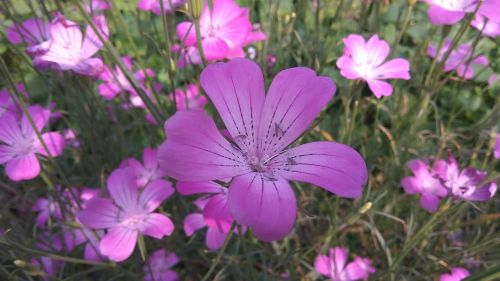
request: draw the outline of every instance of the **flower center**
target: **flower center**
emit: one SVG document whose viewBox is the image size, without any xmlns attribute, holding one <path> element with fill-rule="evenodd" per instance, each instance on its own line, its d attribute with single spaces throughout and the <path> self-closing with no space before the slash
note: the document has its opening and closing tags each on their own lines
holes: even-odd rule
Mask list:
<svg viewBox="0 0 500 281">
<path fill-rule="evenodd" d="M 142 212 L 131 212 L 133 213 L 126 214 L 121 222 L 122 226 L 132 230 L 137 230 L 141 228 L 145 220 L 146 216 L 146 214 Z"/>
</svg>

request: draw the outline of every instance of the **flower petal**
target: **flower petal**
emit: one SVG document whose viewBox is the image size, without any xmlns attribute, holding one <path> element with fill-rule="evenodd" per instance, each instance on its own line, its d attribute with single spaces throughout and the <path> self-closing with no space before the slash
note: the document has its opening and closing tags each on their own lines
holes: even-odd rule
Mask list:
<svg viewBox="0 0 500 281">
<path fill-rule="evenodd" d="M 89 228 L 98 229 L 104 229 L 113 227 L 118 224 L 118 221 L 120 213 L 119 209 L 110 201 L 111 200 L 95 197 L 86 202 L 86 206 L 83 210 L 78 213 L 78 220 L 84 225 Z"/>
<path fill-rule="evenodd" d="M 194 24 L 191 22 L 180 22 L 176 27 L 177 34 L 180 41 L 182 42 L 189 30 L 189 33 L 186 38 L 185 44 L 183 45 L 188 46 L 192 46 L 196 44 L 196 40 L 195 29 Z"/>
<path fill-rule="evenodd" d="M 187 236 L 192 236 L 194 232 L 207 226 L 204 220 L 203 215 L 204 214 L 198 213 L 192 213 L 187 216 L 184 220 L 184 230 Z"/>
<path fill-rule="evenodd" d="M 11 159 L 7 164 L 5 170 L 7 175 L 12 181 L 16 181 L 29 180 L 37 177 L 40 173 L 41 169 L 39 161 L 35 155 L 36 154 L 31 154 Z"/>
<path fill-rule="evenodd" d="M 234 59 L 227 63 L 219 63 L 211 64 L 204 69 L 201 75 L 200 80 L 202 86 L 218 111 L 226 127 L 233 138 L 243 150 L 250 153 L 254 152 L 257 142 L 257 131 L 265 98 L 264 82 L 261 70 L 258 65 L 250 60 L 244 59 Z"/>
<path fill-rule="evenodd" d="M 439 197 L 436 196 L 429 193 L 422 193 L 420 199 L 420 205 L 425 209 L 430 212 L 436 212 L 439 206 L 440 202 L 440 201 Z"/>
<path fill-rule="evenodd" d="M 141 231 L 145 235 L 155 238 L 160 239 L 164 236 L 167 236 L 171 235 L 174 229 L 174 225 L 172 221 L 166 216 L 162 214 L 158 213 L 153 213 L 148 215 L 145 223 Z"/>
<path fill-rule="evenodd" d="M 157 179 L 147 185 L 142 192 L 139 199 L 139 205 L 147 211 L 151 212 L 158 208 L 164 200 L 171 196 L 174 192 L 172 185 L 169 181 L 161 179 Z"/>
<path fill-rule="evenodd" d="M 21 131 L 17 121 L 15 117 L 12 113 L 7 112 L 0 116 L 0 142 L 3 142 L 7 144 L 7 145 L 11 145 L 15 143 L 21 136 Z"/>
<path fill-rule="evenodd" d="M 361 196 L 363 187 L 366 183 L 368 178 L 368 173 L 365 162 L 359 153 L 352 148 L 343 144 L 332 142 L 314 142 L 301 145 L 291 149 L 276 158 L 271 164 L 279 166 L 278 175 L 289 180 L 303 181 L 317 185 L 331 192 L 343 197 L 352 198 L 358 198 Z"/>
<path fill-rule="evenodd" d="M 259 142 L 257 145 L 260 152 L 265 155 L 272 156 L 287 146 L 300 136 L 318 115 L 323 108 L 330 100 L 333 96 L 336 89 L 335 85 L 331 79 L 327 77 L 316 76 L 314 71 L 308 68 L 298 67 L 281 71 L 273 80 L 266 98 L 262 115 L 259 132 Z"/>
<path fill-rule="evenodd" d="M 288 182 L 282 178 L 268 179 L 263 174 L 255 173 L 251 173 L 234 178 L 229 189 L 228 199 L 228 203 L 231 213 L 238 223 L 248 226 L 252 228 L 257 238 L 264 241 L 271 241 L 280 239 L 287 235 L 292 229 L 294 225 L 296 217 L 296 197 Z"/>
<path fill-rule="evenodd" d="M 391 96 L 393 91 L 393 88 L 391 84 L 381 80 L 369 80 L 368 83 L 369 88 L 378 99 L 382 98 L 384 96 Z"/>
<path fill-rule="evenodd" d="M 126 260 L 132 253 L 135 247 L 137 240 L 138 234 L 138 230 L 132 230 L 122 227 L 116 227 L 106 234 L 100 242 L 99 247 L 102 254 L 106 256 L 113 261 L 120 262 Z"/>
<path fill-rule="evenodd" d="M 318 255 L 315 260 L 314 265 L 315 270 L 325 276 L 330 276 L 331 270 L 330 262 L 328 257 L 325 255 Z"/>
<path fill-rule="evenodd" d="M 376 68 L 377 75 L 377 79 L 406 79 L 406 80 L 410 79 L 410 65 L 407 59 L 397 58 L 388 61 Z"/>
<path fill-rule="evenodd" d="M 215 228 L 209 227 L 207 231 L 206 238 L 205 242 L 208 248 L 213 251 L 220 249 L 223 245 L 226 238 L 227 234 L 221 231 L 217 228 Z"/>
<path fill-rule="evenodd" d="M 165 122 L 165 129 L 167 137 L 166 142 L 160 146 L 158 156 L 160 164 L 165 170 L 168 175 L 180 181 L 204 181 L 228 178 L 248 172 L 248 168 L 241 153 L 234 147 L 221 135 L 214 122 L 204 111 L 180 111 Z"/>
<path fill-rule="evenodd" d="M 442 8 L 436 5 L 432 5 L 428 10 L 428 17 L 432 24 L 437 25 L 452 25 L 456 23 L 462 19 L 465 15 L 465 12 L 450 11 Z"/>
<path fill-rule="evenodd" d="M 116 204 L 123 209 L 126 210 L 137 206 L 137 188 L 136 182 L 135 175 L 133 170 L 129 168 L 115 169 L 110 175 L 107 180 L 107 187 L 108 191 Z"/>
<path fill-rule="evenodd" d="M 209 227 L 216 228 L 225 233 L 228 233 L 231 227 L 232 221 L 233 223 L 233 218 L 230 213 L 227 202 L 227 194 L 219 194 L 212 196 L 205 206 L 203 213 L 205 221 Z"/>
<path fill-rule="evenodd" d="M 190 195 L 200 193 L 218 193 L 222 192 L 227 189 L 223 187 L 216 183 L 212 181 L 205 181 L 203 182 L 178 182 L 176 186 L 178 192 L 183 195 Z"/>
<path fill-rule="evenodd" d="M 51 157 L 55 157 L 60 156 L 65 146 L 65 139 L 60 133 L 56 132 L 48 132 L 50 133 L 45 133 L 41 135 L 42 139 L 46 146 L 49 152 Z M 45 148 L 41 143 L 37 142 L 37 152 L 42 155 L 48 157 L 49 157 Z"/>
</svg>

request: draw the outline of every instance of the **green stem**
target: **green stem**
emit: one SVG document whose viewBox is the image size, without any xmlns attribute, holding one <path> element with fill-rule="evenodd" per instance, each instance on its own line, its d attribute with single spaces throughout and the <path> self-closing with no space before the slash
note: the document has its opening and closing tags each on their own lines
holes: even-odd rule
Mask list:
<svg viewBox="0 0 500 281">
<path fill-rule="evenodd" d="M 203 49 L 201 35 L 200 19 L 194 19 L 196 36 L 198 50 L 204 67 L 207 66 L 207 63 Z"/>
<path fill-rule="evenodd" d="M 211 275 L 215 268 L 218 264 L 222 257 L 225 252 L 226 249 L 229 244 L 229 242 L 231 238 L 235 228 L 235 224 L 234 221 L 225 239 L 224 243 L 222 247 L 219 251 L 209 270 L 204 276 L 202 279 L 202 281 L 207 281 Z"/>
</svg>

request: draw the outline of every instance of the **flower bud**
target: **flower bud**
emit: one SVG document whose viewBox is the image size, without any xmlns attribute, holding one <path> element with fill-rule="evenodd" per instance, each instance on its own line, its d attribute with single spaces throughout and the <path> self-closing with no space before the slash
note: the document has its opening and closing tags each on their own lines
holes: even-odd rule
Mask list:
<svg viewBox="0 0 500 281">
<path fill-rule="evenodd" d="M 202 11 L 203 7 L 203 0 L 189 0 L 188 3 L 188 10 L 191 17 L 191 18 L 196 20 L 200 18 L 201 16 Z"/>
</svg>

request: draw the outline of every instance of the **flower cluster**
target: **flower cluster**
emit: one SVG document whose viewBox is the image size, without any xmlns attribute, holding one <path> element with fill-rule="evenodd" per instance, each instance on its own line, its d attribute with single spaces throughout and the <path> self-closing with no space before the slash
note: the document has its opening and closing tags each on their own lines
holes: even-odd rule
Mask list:
<svg viewBox="0 0 500 281">
<path fill-rule="evenodd" d="M 375 273 L 376 269 L 371 265 L 372 261 L 368 258 L 360 257 L 356 257 L 354 261 L 347 263 L 348 259 L 348 253 L 346 249 L 342 247 L 329 248 L 328 255 L 321 255 L 317 256 L 314 265 L 315 270 L 321 274 L 329 278 L 333 281 L 345 281 L 366 280 L 370 275 Z"/>
<path fill-rule="evenodd" d="M 406 192 L 410 194 L 420 193 L 420 203 L 423 208 L 430 212 L 435 212 L 439 206 L 440 200 L 449 195 L 457 199 L 472 201 L 485 201 L 492 198 L 495 194 L 497 190 L 497 185 L 495 181 L 484 182 L 487 176 L 486 172 L 480 171 L 470 167 L 460 170 L 458 163 L 450 152 L 447 160 L 437 160 L 432 167 L 422 160 L 413 160 L 408 163 L 408 167 L 412 172 L 414 176 L 408 176 L 402 179 L 401 184 Z"/>
</svg>

